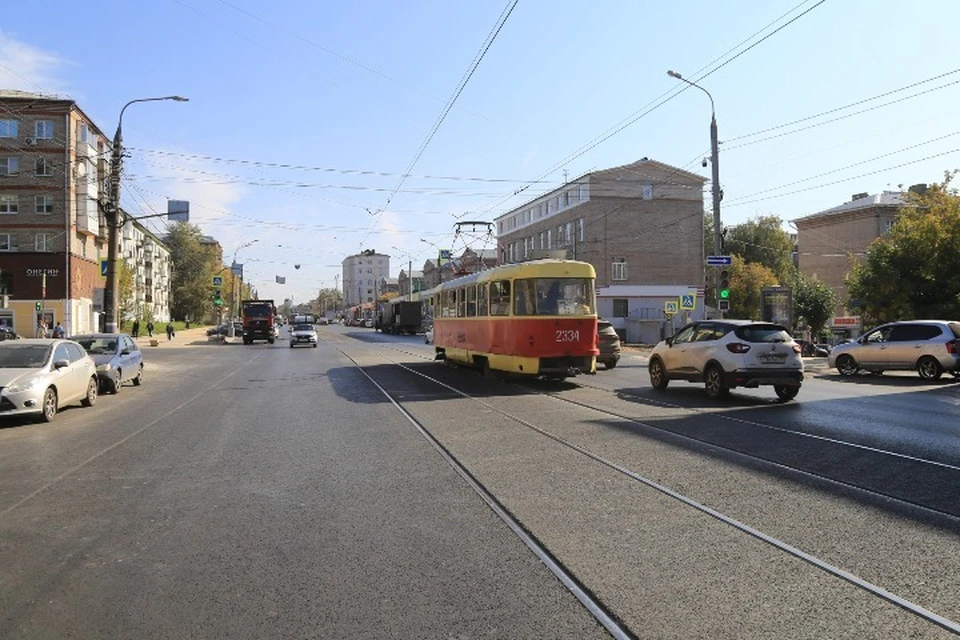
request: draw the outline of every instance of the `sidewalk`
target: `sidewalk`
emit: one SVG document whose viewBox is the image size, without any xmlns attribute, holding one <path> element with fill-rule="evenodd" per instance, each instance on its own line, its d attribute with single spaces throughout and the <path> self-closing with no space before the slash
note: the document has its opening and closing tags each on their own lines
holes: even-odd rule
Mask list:
<svg viewBox="0 0 960 640">
<path fill-rule="evenodd" d="M 141 335 L 133 340 L 141 350 L 147 350 L 157 348 L 180 348 L 188 346 L 194 346 L 200 343 L 206 344 L 209 340 L 209 344 L 214 344 L 214 341 L 208 339 L 206 333 L 208 326 L 199 326 L 184 330 L 178 331 L 172 339 L 168 341 L 165 332 L 155 332 L 152 338 L 147 335 L 145 331 L 141 331 Z M 152 340 L 156 341 L 156 347 L 151 344 Z"/>
</svg>

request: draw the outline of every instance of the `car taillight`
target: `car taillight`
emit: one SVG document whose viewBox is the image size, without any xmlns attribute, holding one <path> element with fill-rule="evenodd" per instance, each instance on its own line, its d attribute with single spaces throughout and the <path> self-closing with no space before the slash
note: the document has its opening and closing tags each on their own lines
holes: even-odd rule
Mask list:
<svg viewBox="0 0 960 640">
<path fill-rule="evenodd" d="M 733 353 L 742 354 L 746 353 L 750 350 L 751 346 L 743 343 L 730 343 L 725 346 L 729 351 Z"/>
<path fill-rule="evenodd" d="M 958 340 L 953 340 L 946 343 L 947 352 L 952 355 L 956 355 L 958 352 L 957 344 Z"/>
</svg>

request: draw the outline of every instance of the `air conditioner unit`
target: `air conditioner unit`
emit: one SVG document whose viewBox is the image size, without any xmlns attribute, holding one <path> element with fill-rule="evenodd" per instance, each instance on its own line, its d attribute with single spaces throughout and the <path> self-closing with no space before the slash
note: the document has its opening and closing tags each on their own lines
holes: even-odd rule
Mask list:
<svg viewBox="0 0 960 640">
<path fill-rule="evenodd" d="M 36 146 L 38 142 L 36 138 L 35 138 L 28 137 L 24 139 L 25 144 L 29 146 Z"/>
</svg>

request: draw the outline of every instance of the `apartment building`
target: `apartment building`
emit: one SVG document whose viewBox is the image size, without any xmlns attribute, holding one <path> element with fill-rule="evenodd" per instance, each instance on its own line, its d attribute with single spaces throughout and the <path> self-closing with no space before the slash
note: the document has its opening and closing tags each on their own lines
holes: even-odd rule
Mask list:
<svg viewBox="0 0 960 640">
<path fill-rule="evenodd" d="M 831 287 L 838 295 L 832 323 L 833 332 L 841 337 L 857 336 L 862 328 L 860 318 L 851 314 L 849 296 L 844 282 L 856 263 L 863 259 L 869 246 L 873 241 L 889 232 L 899 211 L 907 205 L 900 191 L 886 191 L 877 194 L 855 193 L 849 202 L 792 221 L 797 230 L 798 267 L 804 274 L 816 277 Z M 914 185 L 910 190 L 919 191 L 926 185 Z"/>
<path fill-rule="evenodd" d="M 703 238 L 703 189 L 706 178 L 660 162 L 644 158 L 631 164 L 587 173 L 496 218 L 500 260 L 504 263 L 558 256 L 592 263 L 597 273 L 598 312 L 612 322 L 621 335 L 632 342 L 654 341 L 673 328 L 672 320 L 663 314 L 664 301 L 703 290 L 705 274 Z M 678 320 L 704 317 L 703 300 L 699 299 L 695 308 Z"/>
<path fill-rule="evenodd" d="M 136 318 L 151 319 L 155 322 L 167 322 L 171 320 L 170 316 L 172 265 L 170 251 L 160 238 L 137 221 L 127 217 L 119 235 L 119 257 L 132 266 L 133 276 L 132 286 L 128 296 L 120 301 L 121 319 L 126 320 Z"/>
<path fill-rule="evenodd" d="M 5 303 L 0 310 L 0 323 L 6 324 L 22 335 L 33 335 L 41 315 L 50 326 L 60 321 L 70 335 L 95 330 L 100 326 L 103 304 L 107 230 L 99 206 L 107 196 L 110 140 L 73 100 L 22 91 L 0 90 L 0 289 Z M 148 297 L 158 318 L 169 317 L 163 306 L 169 302 L 164 291 L 157 289 L 169 278 L 160 276 L 165 264 L 155 258 L 146 266 L 146 247 L 152 244 L 154 257 L 161 251 L 162 243 L 147 240 L 148 232 L 135 232 L 136 225 L 123 224 L 130 241 L 121 240 L 120 254 L 135 270 L 133 309 L 138 302 L 146 306 Z M 135 251 L 138 235 L 144 235 L 142 252 Z"/>
<path fill-rule="evenodd" d="M 347 257 L 342 262 L 342 272 L 343 296 L 346 306 L 353 306 L 365 303 L 373 303 L 380 294 L 378 290 L 383 279 L 389 277 L 390 269 L 390 256 L 378 253 L 371 249 Z"/>
</svg>

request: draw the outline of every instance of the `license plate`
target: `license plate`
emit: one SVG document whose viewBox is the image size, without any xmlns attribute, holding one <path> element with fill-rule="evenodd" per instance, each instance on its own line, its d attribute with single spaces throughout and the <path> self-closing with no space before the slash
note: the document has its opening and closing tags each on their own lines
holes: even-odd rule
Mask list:
<svg viewBox="0 0 960 640">
<path fill-rule="evenodd" d="M 763 354 L 758 356 L 759 362 L 766 364 L 781 364 L 785 362 L 786 358 L 786 354 Z"/>
</svg>

